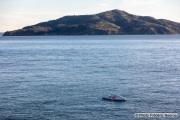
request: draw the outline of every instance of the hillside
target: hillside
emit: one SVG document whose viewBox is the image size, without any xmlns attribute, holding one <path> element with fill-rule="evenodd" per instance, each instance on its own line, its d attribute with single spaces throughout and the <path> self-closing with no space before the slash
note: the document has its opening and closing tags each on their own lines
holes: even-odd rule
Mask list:
<svg viewBox="0 0 180 120">
<path fill-rule="evenodd" d="M 8 31 L 3 34 L 3 36 L 26 36 L 47 35 L 135 35 L 154 34 L 180 34 L 180 23 L 175 22 L 163 19 L 156 19 L 152 17 L 146 16 L 139 16 L 127 13 L 127 12 L 119 10 L 111 10 L 113 11 L 108 11 L 92 15 L 67 16 L 60 18 L 56 20 L 52 20 L 47 22 L 38 23 L 38 24 L 30 26 L 27 26 L 21 29 L 12 31 Z"/>
</svg>

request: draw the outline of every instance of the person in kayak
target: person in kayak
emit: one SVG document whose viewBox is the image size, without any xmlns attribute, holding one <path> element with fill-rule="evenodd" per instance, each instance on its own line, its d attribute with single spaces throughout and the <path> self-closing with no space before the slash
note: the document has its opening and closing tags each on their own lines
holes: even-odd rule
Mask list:
<svg viewBox="0 0 180 120">
<path fill-rule="evenodd" d="M 116 99 L 116 95 L 115 96 L 114 94 L 113 99 Z"/>
</svg>

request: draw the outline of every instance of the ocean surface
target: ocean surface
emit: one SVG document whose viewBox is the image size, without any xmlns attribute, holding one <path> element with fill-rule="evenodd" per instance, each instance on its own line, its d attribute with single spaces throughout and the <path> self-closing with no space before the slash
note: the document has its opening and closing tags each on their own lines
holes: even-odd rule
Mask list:
<svg viewBox="0 0 180 120">
<path fill-rule="evenodd" d="M 128 120 L 139 119 L 134 117 L 134 113 L 180 113 L 180 35 L 160 35 L 150 36 L 144 35 L 142 36 L 53 36 L 31 37 L 0 37 L 0 120 Z M 127 102 L 119 102 L 105 101 L 100 98 L 110 94 L 120 95 L 127 98 Z M 178 116 L 172 120 L 179 120 Z M 166 120 L 169 118 L 161 118 Z"/>
</svg>

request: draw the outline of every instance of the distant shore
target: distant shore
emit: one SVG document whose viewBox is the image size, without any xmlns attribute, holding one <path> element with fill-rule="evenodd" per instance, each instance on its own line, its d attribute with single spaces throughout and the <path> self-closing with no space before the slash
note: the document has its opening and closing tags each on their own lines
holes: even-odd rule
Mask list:
<svg viewBox="0 0 180 120">
<path fill-rule="evenodd" d="M 0 36 L 2 36 L 4 33 L 5 32 L 0 32 Z"/>
</svg>

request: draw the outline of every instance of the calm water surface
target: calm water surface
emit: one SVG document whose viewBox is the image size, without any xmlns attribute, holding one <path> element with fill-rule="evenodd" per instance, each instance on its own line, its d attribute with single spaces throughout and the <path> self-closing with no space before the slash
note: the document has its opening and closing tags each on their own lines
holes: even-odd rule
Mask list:
<svg viewBox="0 0 180 120">
<path fill-rule="evenodd" d="M 166 36 L 71 36 L 23 37 L 0 37 L 0 119 L 3 120 L 9 119 L 10 120 L 60 120 L 58 119 L 67 120 L 130 120 L 134 119 L 134 113 L 147 112 L 151 112 L 180 113 L 180 35 L 173 35 L 169 36 L 165 35 Z M 127 98 L 127 102 L 121 103 L 105 101 L 101 100 L 101 97 L 110 94 L 114 94 L 121 95 Z M 172 120 L 179 119 L 178 117 Z"/>
</svg>

